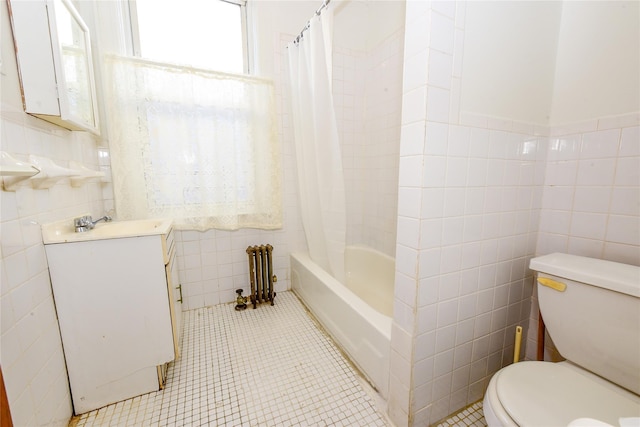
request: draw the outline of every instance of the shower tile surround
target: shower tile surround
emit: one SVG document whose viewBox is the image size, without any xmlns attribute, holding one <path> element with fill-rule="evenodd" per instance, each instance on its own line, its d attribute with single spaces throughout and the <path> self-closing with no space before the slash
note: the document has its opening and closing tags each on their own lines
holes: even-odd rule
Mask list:
<svg viewBox="0 0 640 427">
<path fill-rule="evenodd" d="M 187 311 L 184 317 L 182 355 L 178 362 L 170 365 L 166 389 L 110 405 L 74 418 L 69 426 L 108 426 L 119 425 L 152 426 L 204 425 L 235 426 L 305 426 L 387 426 L 384 416 L 377 412 L 375 394 L 356 372 L 332 342 L 309 316 L 303 306 L 293 293 L 285 292 L 277 296 L 275 307 L 265 305 L 239 312 L 235 311 L 232 303 Z"/>
<path fill-rule="evenodd" d="M 334 38 L 333 62 L 333 96 L 342 153 L 347 199 L 347 244 L 364 244 L 390 256 L 394 256 L 396 236 L 399 140 L 400 136 L 400 116 L 402 87 L 402 48 L 404 37 L 403 27 L 366 52 L 340 47 L 340 41 Z"/>
</svg>

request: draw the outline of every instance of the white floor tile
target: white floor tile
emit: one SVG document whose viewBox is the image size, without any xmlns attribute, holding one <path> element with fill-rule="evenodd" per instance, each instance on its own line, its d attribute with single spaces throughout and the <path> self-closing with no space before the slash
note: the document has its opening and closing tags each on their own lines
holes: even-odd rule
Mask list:
<svg viewBox="0 0 640 427">
<path fill-rule="evenodd" d="M 471 426 L 478 427 L 487 427 L 487 425 L 483 413 L 482 402 L 477 402 L 460 412 L 437 424 L 437 427 L 467 427 Z"/>
<path fill-rule="evenodd" d="M 385 419 L 376 409 L 376 403 L 364 388 L 358 375 L 329 338 L 318 327 L 292 292 L 280 292 L 273 307 L 265 304 L 236 313 L 233 305 L 221 305 L 184 312 L 182 351 L 181 359 L 169 366 L 166 386 L 164 390 L 120 402 L 74 418 L 70 421 L 70 426 L 215 426 L 387 426 Z"/>
</svg>

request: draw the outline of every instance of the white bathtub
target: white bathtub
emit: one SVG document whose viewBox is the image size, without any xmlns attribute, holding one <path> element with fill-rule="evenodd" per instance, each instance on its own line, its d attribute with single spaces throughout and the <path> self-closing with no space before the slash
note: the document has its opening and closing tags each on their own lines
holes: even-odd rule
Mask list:
<svg viewBox="0 0 640 427">
<path fill-rule="evenodd" d="M 391 331 L 395 266 L 394 259 L 367 247 L 354 246 L 345 248 L 345 273 L 347 286 L 343 285 L 317 265 L 305 253 L 291 253 L 291 283 L 294 291 L 380 393 L 385 399 L 388 394 L 390 339 Z"/>
</svg>

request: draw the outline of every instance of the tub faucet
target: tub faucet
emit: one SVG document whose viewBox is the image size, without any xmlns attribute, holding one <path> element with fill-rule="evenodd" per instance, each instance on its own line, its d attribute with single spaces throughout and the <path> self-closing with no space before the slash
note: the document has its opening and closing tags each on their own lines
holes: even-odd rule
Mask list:
<svg viewBox="0 0 640 427">
<path fill-rule="evenodd" d="M 90 215 L 79 217 L 74 219 L 75 232 L 83 232 L 88 231 L 94 228 L 99 221 L 103 221 L 108 222 L 112 220 L 112 217 L 108 216 L 105 216 L 94 221 Z"/>
</svg>

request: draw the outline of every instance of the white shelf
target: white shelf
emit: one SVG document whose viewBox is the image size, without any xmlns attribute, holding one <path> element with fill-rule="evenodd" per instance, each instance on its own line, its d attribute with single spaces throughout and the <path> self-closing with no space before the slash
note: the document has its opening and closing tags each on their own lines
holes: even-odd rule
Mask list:
<svg viewBox="0 0 640 427">
<path fill-rule="evenodd" d="M 82 172 L 60 166 L 56 164 L 50 159 L 43 157 L 32 155 L 30 155 L 28 159 L 40 169 L 40 174 L 36 177 L 30 179 L 34 189 L 49 189 L 59 181 L 66 178 L 79 177 Z"/>
<path fill-rule="evenodd" d="M 29 163 L 23 162 L 16 159 L 7 153 L 0 150 L 0 176 L 17 177 L 30 177 L 38 174 L 40 170 Z"/>
<path fill-rule="evenodd" d="M 70 181 L 72 187 L 79 187 L 84 184 L 88 182 L 95 181 L 100 181 L 105 177 L 105 173 L 101 171 L 96 171 L 88 168 L 79 163 L 74 161 L 70 161 L 69 164 L 70 168 L 76 171 L 78 175 L 71 177 Z"/>
<path fill-rule="evenodd" d="M 72 161 L 69 162 L 69 168 L 60 166 L 50 159 L 43 157 L 32 155 L 29 156 L 29 162 L 24 162 L 16 159 L 8 153 L 0 151 L 0 174 L 4 190 L 9 191 L 15 191 L 22 184 L 30 185 L 35 189 L 46 189 L 50 188 L 58 182 L 64 179 L 69 179 L 72 187 L 79 187 L 84 184 L 91 181 L 99 181 L 103 180 L 105 176 L 105 172 L 89 169 L 78 162 Z"/>
</svg>

